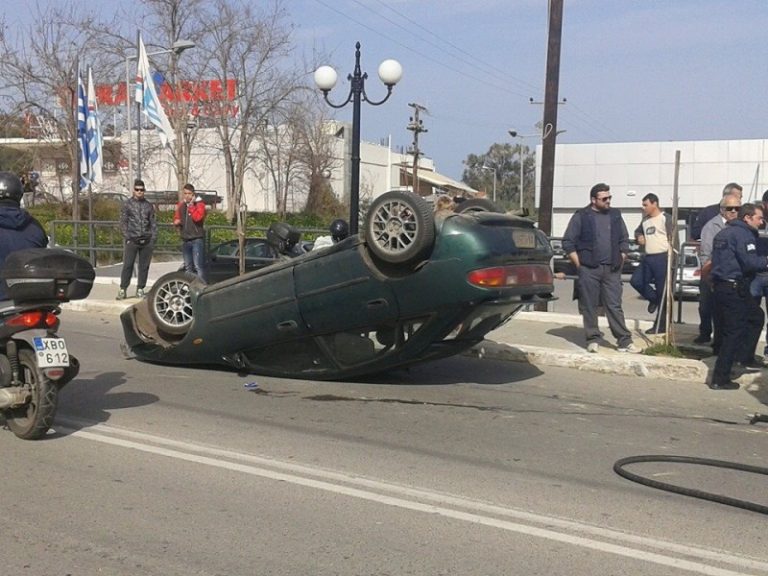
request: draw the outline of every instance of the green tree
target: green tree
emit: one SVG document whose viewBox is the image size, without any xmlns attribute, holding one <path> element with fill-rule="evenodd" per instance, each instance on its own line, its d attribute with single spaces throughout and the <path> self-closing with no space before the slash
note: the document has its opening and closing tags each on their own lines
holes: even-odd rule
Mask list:
<svg viewBox="0 0 768 576">
<path fill-rule="evenodd" d="M 506 143 L 493 143 L 485 153 L 479 154 L 469 154 L 464 162 L 465 167 L 461 180 L 470 187 L 486 192 L 488 198 L 492 199 L 494 172 L 496 177 L 496 203 L 501 207 L 507 210 L 516 210 L 520 208 L 520 151 L 525 157 L 523 165 L 524 173 L 524 205 L 530 209 L 533 204 L 533 193 L 535 185 L 535 158 L 529 154 L 529 147 Z"/>
</svg>

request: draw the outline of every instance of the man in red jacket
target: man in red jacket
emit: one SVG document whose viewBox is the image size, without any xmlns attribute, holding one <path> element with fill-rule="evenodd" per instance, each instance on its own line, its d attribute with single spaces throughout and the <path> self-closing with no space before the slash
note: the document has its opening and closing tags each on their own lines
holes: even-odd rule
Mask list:
<svg viewBox="0 0 768 576">
<path fill-rule="evenodd" d="M 185 271 L 195 274 L 206 283 L 205 260 L 205 239 L 204 222 L 206 214 L 206 207 L 201 198 L 195 196 L 195 190 L 192 184 L 186 183 L 182 189 L 183 200 L 177 204 L 174 216 L 174 225 L 178 227 L 182 240 L 182 251 Z"/>
</svg>

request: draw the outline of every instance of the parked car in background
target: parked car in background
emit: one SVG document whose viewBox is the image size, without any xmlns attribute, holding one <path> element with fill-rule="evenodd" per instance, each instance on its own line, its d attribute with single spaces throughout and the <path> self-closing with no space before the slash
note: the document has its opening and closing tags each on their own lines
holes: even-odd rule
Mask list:
<svg viewBox="0 0 768 576">
<path fill-rule="evenodd" d="M 623 265 L 622 274 L 631 274 L 640 266 L 644 251 L 642 247 L 634 240 L 630 238 L 629 243 L 629 251 Z"/>
<path fill-rule="evenodd" d="M 567 275 L 576 275 L 575 267 L 563 250 L 561 237 L 551 237 L 550 243 L 553 253 L 553 259 L 552 266 L 555 273 L 564 273 Z M 629 239 L 629 251 L 622 269 L 622 274 L 632 274 L 640 264 L 643 253 L 642 247 L 634 240 Z"/>
<path fill-rule="evenodd" d="M 698 243 L 686 243 L 682 245 L 681 257 L 679 265 L 675 270 L 675 296 L 679 298 L 698 298 L 699 294 L 699 288 L 701 277 L 701 263 L 699 258 Z"/>
<path fill-rule="evenodd" d="M 558 238 L 550 238 L 550 243 L 553 253 L 553 258 L 552 265 L 554 273 L 564 273 L 568 275 L 575 275 L 575 268 L 573 264 L 564 252 L 562 244 L 562 238 Z"/>
<path fill-rule="evenodd" d="M 206 258 L 207 264 L 207 274 L 209 285 L 238 276 L 240 269 L 240 255 L 239 240 L 235 239 L 217 245 L 208 251 Z M 282 257 L 277 249 L 265 238 L 250 237 L 245 239 L 245 246 L 244 273 L 248 273 L 276 263 Z M 301 240 L 293 246 L 290 255 L 295 256 L 311 251 L 314 242 Z"/>
</svg>

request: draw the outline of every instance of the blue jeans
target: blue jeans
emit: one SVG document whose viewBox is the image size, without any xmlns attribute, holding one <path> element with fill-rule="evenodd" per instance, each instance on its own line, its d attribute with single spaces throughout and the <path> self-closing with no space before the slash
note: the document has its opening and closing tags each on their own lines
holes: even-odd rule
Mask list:
<svg viewBox="0 0 768 576">
<path fill-rule="evenodd" d="M 204 238 L 195 238 L 197 239 L 184 240 L 182 244 L 182 252 L 184 263 L 184 270 L 198 276 L 203 282 L 207 282 L 205 267 L 205 243 Z"/>
<path fill-rule="evenodd" d="M 658 314 L 661 318 L 661 327 L 666 323 L 665 302 L 663 298 L 667 274 L 667 261 L 668 257 L 667 253 L 661 253 L 657 254 L 646 254 L 641 261 L 640 265 L 633 274 L 630 280 L 631 286 L 647 301 L 656 305 L 658 310 Z"/>
</svg>

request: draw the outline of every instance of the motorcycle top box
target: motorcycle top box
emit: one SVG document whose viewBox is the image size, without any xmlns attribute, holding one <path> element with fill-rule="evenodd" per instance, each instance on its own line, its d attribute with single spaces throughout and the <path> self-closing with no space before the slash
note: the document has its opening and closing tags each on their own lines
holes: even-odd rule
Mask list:
<svg viewBox="0 0 768 576">
<path fill-rule="evenodd" d="M 0 274 L 0 278 L 5 283 L 9 297 L 17 303 L 54 300 L 62 302 L 87 298 L 92 288 L 95 276 L 95 270 L 87 260 L 63 249 L 33 248 L 13 252 L 6 258 L 4 267 Z"/>
</svg>

